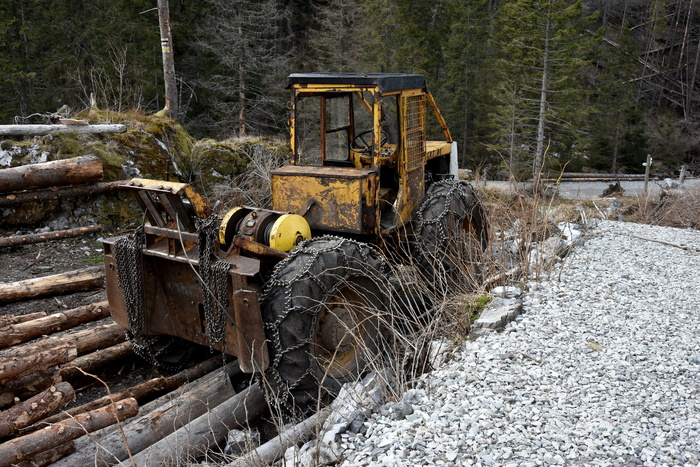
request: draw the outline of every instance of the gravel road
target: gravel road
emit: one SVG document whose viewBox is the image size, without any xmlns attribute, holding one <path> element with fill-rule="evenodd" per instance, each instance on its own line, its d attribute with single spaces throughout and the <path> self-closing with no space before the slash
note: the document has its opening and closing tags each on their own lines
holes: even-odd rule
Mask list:
<svg viewBox="0 0 700 467">
<path fill-rule="evenodd" d="M 344 433 L 340 444 L 347 448 L 342 466 L 485 465 L 531 466 L 540 465 L 697 465 L 700 454 L 700 290 L 700 232 L 627 223 L 603 221 L 590 233 L 585 244 L 577 248 L 550 280 L 529 284 L 522 314 L 501 333 L 488 334 L 475 341 L 463 343 L 448 362 L 424 377 L 403 399 L 413 406 L 413 413 L 398 415 L 381 411 L 366 422 L 366 435 Z M 653 239 L 689 247 L 691 251 L 639 238 Z"/>
<path fill-rule="evenodd" d="M 612 182 L 563 182 L 557 186 L 558 195 L 565 199 L 584 199 L 599 198 Z M 643 196 L 644 181 L 621 181 L 621 186 L 625 191 L 623 196 L 632 197 Z M 662 180 L 649 181 L 648 189 L 651 195 L 657 195 L 661 192 L 662 187 L 666 187 L 666 182 Z M 488 186 L 498 187 L 504 189 L 511 186 L 509 182 L 499 181 L 487 181 L 484 186 Z M 700 179 L 686 179 L 684 186 L 688 189 L 692 189 L 696 187 L 700 187 Z"/>
</svg>

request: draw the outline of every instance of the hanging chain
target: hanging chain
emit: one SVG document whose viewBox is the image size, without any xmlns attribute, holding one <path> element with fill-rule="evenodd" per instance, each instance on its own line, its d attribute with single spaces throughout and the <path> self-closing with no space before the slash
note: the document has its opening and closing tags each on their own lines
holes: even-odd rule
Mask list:
<svg viewBox="0 0 700 467">
<path fill-rule="evenodd" d="M 223 339 L 226 326 L 226 310 L 228 306 L 228 295 L 227 290 L 229 263 L 219 259 L 211 263 L 214 256 L 214 242 L 216 241 L 219 222 L 218 217 L 212 216 L 197 222 L 199 255 L 199 267 L 202 284 L 203 303 L 205 323 L 205 333 L 209 339 L 210 347 L 219 342 Z"/>
<path fill-rule="evenodd" d="M 116 239 L 114 246 L 114 258 L 116 265 L 118 284 L 123 293 L 130 330 L 134 333 L 143 333 L 145 329 L 145 312 L 143 304 L 143 276 L 141 256 L 141 250 L 143 242 L 143 225 L 134 232 L 132 239 L 126 236 Z"/>
</svg>

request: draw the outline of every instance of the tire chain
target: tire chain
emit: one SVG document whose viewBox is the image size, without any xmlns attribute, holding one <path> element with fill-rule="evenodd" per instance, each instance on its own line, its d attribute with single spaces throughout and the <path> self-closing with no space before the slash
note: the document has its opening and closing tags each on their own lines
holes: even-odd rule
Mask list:
<svg viewBox="0 0 700 467">
<path fill-rule="evenodd" d="M 456 195 L 465 200 L 470 199 L 474 199 L 474 206 L 481 206 L 481 202 L 476 192 L 468 183 L 452 180 L 443 180 L 432 185 L 428 193 L 421 203 L 417 211 L 417 228 L 414 237 L 414 244 L 419 254 L 427 261 L 434 262 L 438 253 L 434 251 L 429 251 L 425 245 L 419 241 L 420 235 L 427 225 L 435 225 L 436 247 L 445 246 L 449 245 L 453 239 L 450 232 L 446 229 L 446 224 L 442 222 L 445 217 L 449 215 L 452 210 L 451 201 Z M 424 216 L 424 208 L 428 206 L 440 197 L 444 197 L 444 202 L 442 210 L 438 216 L 432 219 L 426 220 Z M 440 270 L 445 269 L 445 265 L 440 261 Z M 484 246 L 484 239 L 480 238 L 480 245 Z M 468 217 L 468 211 L 463 214 Z M 479 226 L 482 230 L 484 226 Z"/>
<path fill-rule="evenodd" d="M 305 312 L 299 307 L 292 307 L 292 285 L 303 278 L 310 277 L 311 268 L 318 257 L 324 253 L 341 251 L 344 262 L 340 267 L 348 267 L 347 260 L 349 256 L 343 247 L 347 245 L 354 245 L 359 250 L 363 264 L 370 264 L 370 256 L 374 256 L 374 260 L 379 262 L 378 268 L 381 273 L 386 272 L 387 266 L 384 260 L 375 247 L 350 239 L 342 237 L 328 235 L 321 237 L 307 239 L 290 252 L 289 256 L 277 264 L 273 271 L 272 278 L 266 283 L 263 293 L 263 304 L 266 300 L 272 288 L 281 287 L 285 290 L 285 312 L 273 322 L 265 322 L 264 326 L 272 336 L 271 343 L 274 347 L 274 358 L 267 371 L 267 376 L 273 378 L 273 386 L 278 389 L 277 397 L 283 406 L 288 408 L 293 407 L 289 400 L 292 396 L 292 392 L 300 385 L 307 376 L 311 375 L 311 368 L 307 369 L 297 380 L 291 383 L 284 381 L 278 369 L 285 354 L 295 351 L 310 343 L 302 339 L 297 345 L 283 349 L 279 332 L 280 324 L 293 312 Z M 292 279 L 284 280 L 275 278 L 280 271 L 296 258 L 306 254 L 310 259 L 306 262 L 306 267 L 296 273 Z M 312 243 L 318 243 L 322 240 L 331 242 L 325 247 L 311 249 L 307 247 Z"/>
</svg>

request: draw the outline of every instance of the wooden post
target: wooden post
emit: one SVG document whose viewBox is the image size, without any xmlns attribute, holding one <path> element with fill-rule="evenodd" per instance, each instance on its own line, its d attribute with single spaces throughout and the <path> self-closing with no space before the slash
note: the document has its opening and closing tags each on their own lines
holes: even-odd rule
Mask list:
<svg viewBox="0 0 700 467">
<path fill-rule="evenodd" d="M 165 88 L 166 109 L 170 118 L 177 119 L 179 109 L 175 71 L 173 45 L 170 25 L 169 8 L 169 4 L 168 0 L 158 0 L 158 5 L 160 32 Z"/>
<path fill-rule="evenodd" d="M 682 185 L 683 185 L 687 174 L 687 164 L 683 164 L 685 165 L 682 165 L 679 177 L 679 184 Z"/>
<path fill-rule="evenodd" d="M 647 154 L 647 157 L 645 165 L 644 163 L 645 168 L 644 185 L 644 194 L 646 198 L 648 191 L 648 185 L 650 173 L 650 168 L 652 164 L 652 158 L 650 154 Z"/>
</svg>

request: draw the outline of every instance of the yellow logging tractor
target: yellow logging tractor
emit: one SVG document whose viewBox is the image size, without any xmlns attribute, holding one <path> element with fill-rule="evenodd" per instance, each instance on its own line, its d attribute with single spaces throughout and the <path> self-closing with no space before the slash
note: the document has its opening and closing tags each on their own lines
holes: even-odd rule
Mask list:
<svg viewBox="0 0 700 467">
<path fill-rule="evenodd" d="M 334 391 L 364 370 L 370 353 L 378 344 L 391 292 L 385 258 L 410 263 L 434 289 L 441 293 L 475 270 L 476 259 L 461 254 L 465 241 L 484 247 L 488 237 L 486 215 L 471 185 L 457 179 L 457 148 L 422 75 L 406 74 L 307 73 L 289 75 L 287 87 L 291 90 L 291 163 L 271 172 L 272 209 L 237 207 L 220 218 L 211 214 L 208 203 L 187 184 L 134 178 L 126 184 L 144 211 L 146 222 L 132 234 L 104 241 L 108 298 L 113 319 L 126 328 L 138 353 L 165 369 L 180 364 L 193 343 L 237 357 L 242 371 L 261 375 L 279 397 L 290 404 L 305 404 L 318 398 L 321 390 Z M 428 140 L 428 119 L 432 114 L 434 127 L 445 137 L 439 141 Z"/>
</svg>

